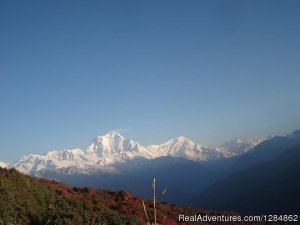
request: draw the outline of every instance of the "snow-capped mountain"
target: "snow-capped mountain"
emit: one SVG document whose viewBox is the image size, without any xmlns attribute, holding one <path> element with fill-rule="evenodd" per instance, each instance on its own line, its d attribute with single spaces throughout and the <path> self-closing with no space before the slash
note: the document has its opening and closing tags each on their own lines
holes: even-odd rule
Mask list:
<svg viewBox="0 0 300 225">
<path fill-rule="evenodd" d="M 264 141 L 267 139 L 271 138 L 271 136 L 269 137 L 255 137 L 247 140 L 235 139 L 228 142 L 220 146 L 224 151 L 228 151 L 229 152 L 233 155 L 240 155 L 245 153 L 254 148 L 255 146 Z"/>
<path fill-rule="evenodd" d="M 78 149 L 66 149 L 62 151 L 51 151 L 44 155 L 32 155 L 24 156 L 17 162 L 9 167 L 14 167 L 22 172 L 30 174 L 37 174 L 41 171 L 53 171 L 66 174 L 71 174 L 75 173 L 82 174 L 89 174 L 98 171 L 110 173 L 117 172 L 116 165 L 122 163 L 129 163 L 133 159 L 141 158 L 148 159 L 153 159 L 164 156 L 181 157 L 195 161 L 207 161 L 230 157 L 241 154 L 249 150 L 265 139 L 256 138 L 244 141 L 232 141 L 219 147 L 196 144 L 190 140 L 182 136 L 176 139 L 172 139 L 160 145 L 156 145 L 144 146 L 135 141 L 127 139 L 116 132 L 110 132 L 105 135 L 96 137 L 87 148 L 86 150 Z"/>
<path fill-rule="evenodd" d="M 141 157 L 149 159 L 156 158 L 155 153 L 135 141 L 126 139 L 116 132 L 110 132 L 105 135 L 96 137 L 91 143 L 86 150 L 78 149 L 80 148 L 72 149 L 66 149 L 62 151 L 51 151 L 44 155 L 32 155 L 24 156 L 17 162 L 11 166 L 22 172 L 30 174 L 36 174 L 36 172 L 44 170 L 61 172 L 62 173 L 73 173 L 88 174 L 99 170 L 105 172 L 115 172 L 114 164 L 126 162 L 134 158 Z"/>
<path fill-rule="evenodd" d="M 110 132 L 103 136 L 99 136 L 93 140 L 86 151 L 86 156 L 89 161 L 100 164 L 104 165 L 108 165 L 113 164 L 116 162 L 123 162 L 136 157 L 143 157 L 149 159 L 157 157 L 155 153 L 135 141 L 126 139 L 117 132 Z"/>
<path fill-rule="evenodd" d="M 80 149 L 66 149 L 62 151 L 51 151 L 44 155 L 32 155 L 24 156 L 17 162 L 11 165 L 20 171 L 26 173 L 32 174 L 38 171 L 43 170 L 58 170 L 64 168 L 75 168 L 84 172 L 90 167 L 92 167 L 92 163 L 89 162 L 86 157 L 86 153 Z"/>
<path fill-rule="evenodd" d="M 189 159 L 195 161 L 204 161 L 213 160 L 226 157 L 230 157 L 231 153 L 228 151 L 218 147 L 196 144 L 190 140 L 182 136 L 176 139 L 172 139 L 160 145 L 152 145 L 148 146 L 148 149 L 150 149 L 155 152 L 160 156 L 166 156 L 181 157 Z"/>
<path fill-rule="evenodd" d="M 0 161 L 0 167 L 5 168 L 7 167 L 7 164 L 3 162 Z"/>
</svg>

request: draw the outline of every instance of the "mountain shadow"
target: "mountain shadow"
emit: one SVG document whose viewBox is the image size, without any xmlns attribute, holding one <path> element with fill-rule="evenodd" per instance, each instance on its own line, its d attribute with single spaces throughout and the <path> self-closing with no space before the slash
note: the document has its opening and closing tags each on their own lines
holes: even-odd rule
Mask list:
<svg viewBox="0 0 300 225">
<path fill-rule="evenodd" d="M 151 182 L 154 177 L 159 181 L 158 193 L 167 187 L 167 193 L 163 196 L 158 196 L 159 199 L 163 201 L 173 202 L 184 205 L 191 205 L 194 198 L 198 195 L 199 191 L 203 191 L 211 184 L 216 181 L 216 174 L 212 173 L 199 163 L 182 158 L 167 156 L 149 160 L 144 158 L 142 159 L 135 159 L 125 164 L 121 163 L 116 166 L 119 172 L 114 174 L 108 173 L 102 173 L 98 172 L 93 174 L 75 175 L 70 174 L 66 175 L 51 171 L 42 171 L 40 175 L 47 178 L 59 180 L 74 186 L 89 186 L 94 188 L 119 189 L 123 189 L 127 190 L 135 195 L 142 196 L 150 199 L 152 191 L 151 186 Z"/>
<path fill-rule="evenodd" d="M 259 144 L 247 153 L 233 159 L 232 157 L 230 166 L 228 166 L 227 170 L 227 174 L 234 171 L 243 170 L 252 166 L 259 163 L 267 162 L 274 159 L 284 151 L 287 149 L 300 144 L 300 130 L 296 130 L 291 134 L 284 136 L 276 136 Z"/>
<path fill-rule="evenodd" d="M 219 210 L 236 211 L 245 214 L 300 214 L 300 207 L 299 203 L 300 195 L 300 144 L 294 147 L 285 151 L 277 157 L 269 162 L 258 164 L 251 167 L 245 170 L 233 173 L 228 177 L 213 184 L 207 191 L 203 192 L 198 200 L 198 206 L 208 209 Z"/>
</svg>

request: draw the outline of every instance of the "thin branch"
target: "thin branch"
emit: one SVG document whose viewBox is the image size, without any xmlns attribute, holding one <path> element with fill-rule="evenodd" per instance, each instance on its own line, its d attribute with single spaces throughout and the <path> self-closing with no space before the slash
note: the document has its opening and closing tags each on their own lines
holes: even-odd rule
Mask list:
<svg viewBox="0 0 300 225">
<path fill-rule="evenodd" d="M 166 220 L 166 216 L 165 215 L 162 225 L 164 225 L 164 224 Z"/>
<path fill-rule="evenodd" d="M 143 207 L 147 221 L 147 225 L 150 225 L 149 219 L 146 208 L 145 204 L 143 199 L 140 201 L 142 201 Z"/>
<path fill-rule="evenodd" d="M 154 186 L 156 186 L 155 182 L 155 178 L 153 178 L 152 189 L 153 187 L 153 198 L 154 212 L 154 224 L 156 225 L 157 224 L 156 221 L 156 192 L 155 191 L 156 187 Z"/>
</svg>

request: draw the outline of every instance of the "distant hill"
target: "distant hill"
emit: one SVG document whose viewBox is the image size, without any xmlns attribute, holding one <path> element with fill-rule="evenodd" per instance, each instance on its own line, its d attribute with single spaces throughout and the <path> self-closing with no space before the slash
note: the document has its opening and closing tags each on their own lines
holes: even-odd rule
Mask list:
<svg viewBox="0 0 300 225">
<path fill-rule="evenodd" d="M 224 178 L 232 173 L 239 171 L 242 171 L 248 168 L 257 164 L 266 162 L 270 161 L 274 159 L 283 152 L 289 148 L 291 148 L 300 144 L 300 131 L 296 130 L 290 134 L 283 136 L 275 136 L 264 141 L 260 142 L 252 149 L 241 155 L 237 155 L 236 157 L 224 158 L 219 160 L 203 162 L 202 165 L 208 170 L 212 173 L 216 175 L 215 179 L 220 179 Z"/>
<path fill-rule="evenodd" d="M 285 150 L 274 159 L 268 162 L 258 164 L 250 167 L 242 171 L 232 173 L 231 175 L 213 184 L 208 190 L 201 194 L 201 196 L 198 200 L 198 206 L 215 210 L 231 210 L 246 214 L 300 214 L 300 207 L 299 203 L 300 195 L 300 144 L 298 146 Z M 262 149 L 262 147 L 267 146 L 267 153 L 271 153 L 270 143 L 264 143 L 258 148 Z M 277 146 L 277 150 L 284 145 Z M 280 140 L 277 143 L 283 143 L 281 138 Z"/>
<path fill-rule="evenodd" d="M 245 169 L 256 164 L 266 162 L 274 159 L 280 154 L 287 149 L 300 144 L 300 130 L 297 130 L 292 133 L 288 135 L 284 136 L 275 136 L 272 138 L 264 141 L 255 146 L 252 150 L 246 153 L 235 158 L 231 159 L 232 163 L 227 172 L 231 172 Z"/>
</svg>

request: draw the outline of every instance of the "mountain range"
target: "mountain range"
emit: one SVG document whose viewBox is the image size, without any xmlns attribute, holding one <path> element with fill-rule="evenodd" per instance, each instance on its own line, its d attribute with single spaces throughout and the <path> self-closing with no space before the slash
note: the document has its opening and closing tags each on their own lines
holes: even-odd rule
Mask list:
<svg viewBox="0 0 300 225">
<path fill-rule="evenodd" d="M 159 197 L 160 201 L 167 201 L 183 205 L 215 210 L 236 211 L 244 214 L 263 213 L 287 213 L 298 212 L 299 208 L 293 196 L 299 196 L 300 192 L 296 181 L 300 179 L 297 166 L 300 162 L 299 154 L 300 138 L 300 131 L 295 131 L 287 136 L 274 136 L 266 138 L 258 137 L 247 140 L 236 139 L 220 146 L 212 146 L 196 144 L 187 138 L 181 137 L 170 140 L 160 145 L 154 145 L 144 146 L 135 141 L 126 139 L 116 132 L 110 132 L 102 136 L 97 136 L 85 150 L 79 148 L 60 151 L 51 151 L 44 155 L 31 155 L 25 156 L 15 163 L 9 165 L 8 167 L 14 167 L 20 171 L 32 175 L 61 181 L 73 186 L 125 190 L 129 191 L 134 195 L 151 199 L 151 181 L 154 177 L 159 181 L 158 190 L 168 189 L 167 194 Z"/>
<path fill-rule="evenodd" d="M 144 146 L 136 141 L 127 139 L 117 132 L 110 132 L 106 134 L 95 138 L 86 149 L 74 148 L 76 149 L 67 149 L 60 151 L 51 151 L 43 155 L 28 155 L 24 156 L 18 161 L 7 166 L 10 168 L 14 168 L 26 174 L 57 180 L 76 186 L 89 186 L 94 188 L 121 189 L 130 191 L 135 195 L 150 197 L 151 193 L 148 189 L 150 180 L 154 177 L 164 182 L 162 183 L 170 188 L 164 200 L 189 205 L 194 197 L 223 175 L 205 167 L 204 163 L 212 162 L 234 158 L 249 151 L 267 138 L 261 137 L 257 137 L 247 140 L 236 139 L 224 144 L 220 146 L 213 146 L 197 144 L 182 136 L 168 141 L 159 145 L 154 145 Z M 186 190 L 186 185 L 195 187 L 187 194 Z M 180 175 L 180 179 L 176 178 Z"/>
<path fill-rule="evenodd" d="M 160 145 L 154 145 L 144 146 L 136 141 L 130 140 L 125 138 L 116 132 L 110 132 L 104 135 L 96 137 L 85 150 L 79 148 L 71 149 L 66 149 L 62 151 L 51 151 L 43 155 L 28 155 L 24 156 L 18 161 L 8 166 L 15 168 L 24 173 L 34 175 L 46 171 L 74 174 L 92 174 L 98 171 L 109 173 L 118 173 L 116 166 L 122 163 L 128 163 L 136 159 L 154 159 L 165 156 L 180 157 L 197 162 L 211 161 L 221 159 L 228 158 L 243 154 L 249 151 L 267 138 L 258 137 L 247 140 L 236 139 L 224 144 L 220 146 L 213 146 L 197 144 L 182 136 L 178 138 L 170 140 Z"/>
</svg>

